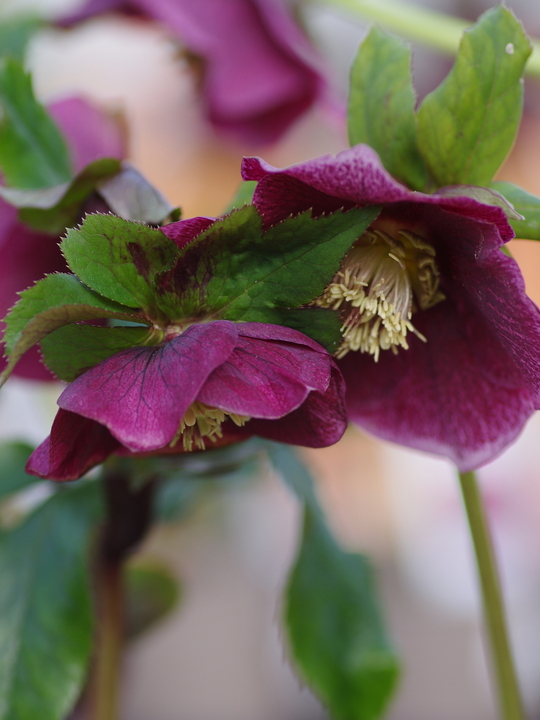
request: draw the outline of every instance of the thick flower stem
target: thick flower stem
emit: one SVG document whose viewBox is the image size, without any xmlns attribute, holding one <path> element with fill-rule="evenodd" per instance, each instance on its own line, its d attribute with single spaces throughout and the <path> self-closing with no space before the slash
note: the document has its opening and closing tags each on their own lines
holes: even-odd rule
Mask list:
<svg viewBox="0 0 540 720">
<path fill-rule="evenodd" d="M 461 489 L 475 550 L 483 601 L 485 622 L 488 634 L 495 677 L 500 706 L 500 715 L 503 720 L 524 720 L 525 717 L 508 637 L 502 594 L 489 528 L 475 474 L 474 472 L 459 473 Z"/>
<path fill-rule="evenodd" d="M 150 480 L 141 487 L 134 487 L 126 468 L 113 461 L 106 468 L 103 481 L 107 510 L 107 518 L 102 530 L 95 571 L 97 620 L 96 649 L 92 673 L 88 689 L 90 720 L 117 720 L 122 653 L 124 638 L 124 608 L 123 569 L 125 560 L 145 535 L 150 525 L 154 481 Z"/>
<path fill-rule="evenodd" d="M 459 18 L 421 6 L 395 0 L 312 0 L 319 4 L 345 11 L 364 20 L 373 21 L 406 38 L 437 50 L 454 55 L 457 51 L 462 33 L 471 23 Z M 540 43 L 532 40 L 533 52 L 526 65 L 525 74 L 540 77 Z"/>
</svg>

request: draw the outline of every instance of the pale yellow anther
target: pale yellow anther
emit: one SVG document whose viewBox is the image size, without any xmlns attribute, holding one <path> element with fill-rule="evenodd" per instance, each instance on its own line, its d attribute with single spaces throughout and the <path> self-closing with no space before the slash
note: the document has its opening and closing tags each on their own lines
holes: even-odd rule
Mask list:
<svg viewBox="0 0 540 720">
<path fill-rule="evenodd" d="M 206 441 L 214 442 L 223 436 L 221 425 L 225 420 L 230 419 L 239 427 L 243 426 L 250 418 L 245 416 L 229 413 L 218 408 L 209 406 L 200 402 L 195 402 L 190 405 L 181 421 L 177 434 L 170 444 L 170 447 L 174 447 L 182 437 L 184 450 L 189 452 L 196 448 L 202 450 L 206 449 Z"/>
<path fill-rule="evenodd" d="M 340 359 L 350 351 L 358 351 L 371 354 L 377 362 L 381 350 L 389 350 L 396 354 L 399 347 L 408 350 L 407 333 L 412 332 L 422 340 L 427 341 L 416 329 L 411 322 L 413 311 L 428 309 L 445 298 L 439 288 L 439 273 L 435 260 L 435 251 L 424 239 L 412 232 L 403 230 L 397 232 L 398 238 L 381 231 L 369 229 L 353 246 L 346 258 L 342 269 L 314 304 L 340 311 L 343 319 L 342 331 L 343 341 L 336 354 Z"/>
</svg>

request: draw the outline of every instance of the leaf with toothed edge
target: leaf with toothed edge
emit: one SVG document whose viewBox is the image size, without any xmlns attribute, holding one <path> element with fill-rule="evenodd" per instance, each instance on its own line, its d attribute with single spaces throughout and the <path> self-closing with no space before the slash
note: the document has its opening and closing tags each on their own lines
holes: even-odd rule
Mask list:
<svg viewBox="0 0 540 720">
<path fill-rule="evenodd" d="M 6 381 L 18 361 L 26 351 L 47 335 L 61 326 L 80 321 L 109 318 L 140 322 L 145 322 L 141 315 L 126 307 L 108 300 L 84 286 L 75 276 L 60 273 L 47 276 L 28 289 L 21 293 L 21 298 L 11 310 L 5 319 L 6 327 L 3 339 L 9 361 L 7 366 L 0 377 L 0 385 Z"/>
<path fill-rule="evenodd" d="M 89 287 L 112 301 L 134 308 L 143 308 L 148 317 L 156 317 L 156 299 L 153 285 L 157 276 L 171 267 L 178 253 L 178 247 L 161 231 L 137 222 L 131 222 L 112 215 L 95 214 L 87 216 L 82 224 L 77 228 L 70 229 L 61 244 L 61 249 L 71 270 Z"/>
<path fill-rule="evenodd" d="M 376 218 L 381 208 L 374 206 L 337 212 L 314 219 L 309 211 L 283 221 L 264 232 L 260 215 L 254 206 L 246 206 L 215 222 L 181 251 L 175 264 L 160 280 L 157 289 L 160 294 L 158 305 L 169 318 L 189 318 L 210 317 L 242 322 L 256 321 L 273 323 L 281 313 L 280 324 L 287 324 L 286 313 L 309 303 L 323 292 L 339 269 L 342 259 L 354 242 Z M 304 315 L 306 323 L 301 322 L 301 312 L 295 312 L 293 326 L 309 335 L 309 318 L 316 318 L 320 331 L 325 317 L 331 325 L 329 334 L 335 333 L 335 319 L 330 315 Z"/>
</svg>

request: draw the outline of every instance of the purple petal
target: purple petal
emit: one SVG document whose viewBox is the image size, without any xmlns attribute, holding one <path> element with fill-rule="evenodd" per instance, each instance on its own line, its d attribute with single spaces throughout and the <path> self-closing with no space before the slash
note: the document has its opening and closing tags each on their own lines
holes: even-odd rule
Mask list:
<svg viewBox="0 0 540 720">
<path fill-rule="evenodd" d="M 194 238 L 200 234 L 215 222 L 215 218 L 205 217 L 196 217 L 176 222 L 160 227 L 161 231 L 181 249 L 191 242 Z"/>
<path fill-rule="evenodd" d="M 79 377 L 65 389 L 58 401 L 59 406 L 105 425 L 122 444 L 134 451 L 150 451 L 168 445 L 176 435 L 181 420 L 190 405 L 197 397 L 209 374 L 229 357 L 238 339 L 235 324 L 225 321 L 190 326 L 183 334 L 162 346 L 130 349 L 110 357 Z"/>
<path fill-rule="evenodd" d="M 239 337 L 237 345 L 227 361 L 213 371 L 202 388 L 197 398 L 201 402 L 241 415 L 252 417 L 272 419 L 280 418 L 300 406 L 311 391 L 325 392 L 329 384 L 331 364 L 330 356 L 318 345 L 298 332 L 277 326 L 254 323 L 238 324 Z M 294 344 L 299 335 L 302 344 Z M 310 347 L 311 343 L 316 347 L 315 351 Z"/>
<path fill-rule="evenodd" d="M 80 477 L 93 467 L 102 462 L 121 446 L 105 427 L 97 423 L 70 412 L 59 410 L 53 423 L 51 434 L 31 455 L 27 462 L 26 469 L 27 473 L 50 479 L 61 481 L 74 480 Z"/>
<path fill-rule="evenodd" d="M 345 385 L 342 377 L 336 366 L 332 363 L 330 384 L 324 394 L 316 391 L 310 393 L 304 403 L 296 410 L 277 421 L 258 419 L 251 420 L 238 430 L 242 431 L 247 435 L 254 435 L 281 442 L 309 447 L 327 447 L 337 442 L 343 435 L 347 427 L 347 415 L 344 401 Z"/>
<path fill-rule="evenodd" d="M 266 225 L 272 225 L 294 214 L 313 208 L 315 215 L 331 212 L 343 207 L 398 203 L 413 203 L 433 205 L 482 222 L 496 224 L 504 242 L 511 239 L 514 235 L 503 210 L 499 207 L 486 205 L 470 197 L 451 197 L 426 194 L 409 190 L 398 182 L 386 171 L 374 150 L 366 145 L 357 145 L 334 156 L 327 155 L 282 169 L 275 168 L 259 158 L 245 158 L 242 165 L 242 177 L 246 180 L 259 180 L 253 198 L 253 202 L 265 219 Z"/>
<path fill-rule="evenodd" d="M 512 362 L 506 361 L 507 376 L 497 376 L 504 369 L 505 349 L 482 318 L 449 298 L 433 308 L 413 316 L 414 325 L 427 339 L 426 344 L 412 335 L 407 351 L 400 350 L 397 356 L 383 351 L 377 364 L 370 355 L 350 353 L 338 363 L 347 383 L 347 403 L 351 419 L 380 437 L 414 448 L 447 456 L 464 472 L 492 460 L 516 437 L 535 407 L 531 393 L 524 385 Z M 492 363 L 491 372 L 478 355 L 478 347 L 498 365 L 496 374 Z"/>
<path fill-rule="evenodd" d="M 48 109 L 58 124 L 70 147 L 75 173 L 81 170 L 90 163 L 101 158 L 109 157 L 123 159 L 126 155 L 125 139 L 118 122 L 86 101 L 80 98 L 72 97 L 51 104 Z"/>
</svg>

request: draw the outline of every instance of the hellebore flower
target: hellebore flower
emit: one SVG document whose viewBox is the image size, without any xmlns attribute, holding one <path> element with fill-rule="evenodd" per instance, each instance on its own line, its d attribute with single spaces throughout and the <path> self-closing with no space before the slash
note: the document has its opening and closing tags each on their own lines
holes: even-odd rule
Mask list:
<svg viewBox="0 0 540 720">
<path fill-rule="evenodd" d="M 330 445 L 339 440 L 346 428 L 343 380 L 332 359 L 322 347 L 298 331 L 276 325 L 216 321 L 192 325 L 160 346 L 128 349 L 110 357 L 82 374 L 63 391 L 58 400 L 60 408 L 48 439 L 30 456 L 27 472 L 57 480 L 76 479 L 112 454 L 185 452 L 243 439 L 256 435 L 279 441 L 314 447 Z"/>
<path fill-rule="evenodd" d="M 431 195 L 410 191 L 390 176 L 371 147 L 358 145 L 335 156 L 325 156 L 280 170 L 255 157 L 244 160 L 243 178 L 258 181 L 253 201 L 269 225 L 311 207 L 318 216 L 341 207 L 382 205 L 380 216 L 358 240 L 346 256 L 340 272 L 314 304 L 335 309 L 341 314 L 343 342 L 336 356 L 346 382 L 348 412 L 352 420 L 376 435 L 414 448 L 448 456 L 465 472 L 489 461 L 513 441 L 534 409 L 540 406 L 540 311 L 525 294 L 523 279 L 515 261 L 500 250 L 514 235 L 502 208 L 472 198 L 475 189 L 444 188 Z"/>
<path fill-rule="evenodd" d="M 66 264 L 58 247 L 59 237 L 32 229 L 18 219 L 18 210 L 0 198 L 0 265 L 1 271 L 0 294 L 0 317 L 4 317 L 9 309 L 18 300 L 18 293 L 48 273 L 66 270 Z M 70 98 L 52 104 L 48 110 L 62 130 L 71 151 L 73 167 L 76 173 L 95 160 L 105 157 L 123 158 L 125 150 L 121 132 L 116 123 L 86 102 L 78 98 Z M 40 361 L 37 349 L 33 348 L 23 358 L 14 373 L 22 377 L 38 380 L 53 380 L 53 376 Z"/>
<path fill-rule="evenodd" d="M 272 142 L 279 138 L 297 118 L 307 110 L 322 94 L 325 84 L 317 67 L 320 63 L 315 51 L 281 0 L 89 0 L 77 14 L 61 20 L 60 24 L 66 26 L 105 12 L 116 11 L 162 23 L 188 50 L 201 77 L 201 92 L 206 114 L 213 125 L 251 143 Z"/>
</svg>

